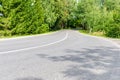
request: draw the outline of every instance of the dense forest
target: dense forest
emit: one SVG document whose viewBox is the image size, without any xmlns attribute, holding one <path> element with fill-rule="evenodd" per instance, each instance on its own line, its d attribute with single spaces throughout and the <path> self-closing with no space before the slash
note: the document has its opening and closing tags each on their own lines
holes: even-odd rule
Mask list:
<svg viewBox="0 0 120 80">
<path fill-rule="evenodd" d="M 37 34 L 52 31 L 62 29 L 72 28 L 77 29 L 75 28 L 88 31 L 90 33 L 97 32 L 101 32 L 105 35 L 109 37 L 111 37 L 120 38 L 120 0 L 0 0 L 0 36 L 5 36 L 22 35 Z"/>
</svg>

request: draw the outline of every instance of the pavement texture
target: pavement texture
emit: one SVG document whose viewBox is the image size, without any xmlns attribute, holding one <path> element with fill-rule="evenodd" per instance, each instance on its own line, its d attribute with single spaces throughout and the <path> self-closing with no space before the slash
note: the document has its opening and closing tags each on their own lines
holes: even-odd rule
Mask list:
<svg viewBox="0 0 120 80">
<path fill-rule="evenodd" d="M 84 35 L 79 33 L 79 32 L 71 30 L 64 30 L 58 32 L 47 35 L 29 37 L 27 38 L 4 40 L 0 41 L 0 80 L 120 80 L 120 47 L 109 41 L 102 39 Z"/>
<path fill-rule="evenodd" d="M 120 39 L 109 39 L 111 40 L 119 45 L 120 45 Z"/>
</svg>

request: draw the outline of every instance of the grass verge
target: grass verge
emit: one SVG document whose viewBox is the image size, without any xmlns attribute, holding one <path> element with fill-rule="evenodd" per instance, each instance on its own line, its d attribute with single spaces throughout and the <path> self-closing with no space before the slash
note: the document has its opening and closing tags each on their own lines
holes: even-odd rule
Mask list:
<svg viewBox="0 0 120 80">
<path fill-rule="evenodd" d="M 88 31 L 84 30 L 79 30 L 80 33 L 82 33 L 90 35 L 96 36 L 107 37 L 102 33 L 104 32 L 97 32 L 89 33 Z"/>
<path fill-rule="evenodd" d="M 8 36 L 2 36 L 4 35 L 0 34 L 0 39 L 5 39 L 14 38 L 27 37 L 32 36 L 43 35 L 50 34 L 55 32 L 57 31 L 49 31 L 51 32 L 47 32 L 39 34 L 31 34 L 19 35 L 8 35 L 10 36 L 6 35 Z"/>
<path fill-rule="evenodd" d="M 102 32 L 97 32 L 89 33 L 88 31 L 84 30 L 79 30 L 80 33 L 83 33 L 89 35 L 101 37 L 113 39 L 117 39 L 120 40 L 120 38 L 113 38 L 105 36 L 106 35 Z"/>
</svg>

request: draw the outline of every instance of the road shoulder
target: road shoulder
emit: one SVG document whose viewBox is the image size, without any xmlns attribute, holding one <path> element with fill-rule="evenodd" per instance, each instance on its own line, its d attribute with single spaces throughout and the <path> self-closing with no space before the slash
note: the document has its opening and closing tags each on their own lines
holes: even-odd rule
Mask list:
<svg viewBox="0 0 120 80">
<path fill-rule="evenodd" d="M 120 39 L 109 38 L 105 37 L 92 35 L 82 32 L 76 31 L 79 33 L 83 35 L 84 35 L 96 38 L 102 39 L 112 43 L 118 47 L 120 48 Z"/>
<path fill-rule="evenodd" d="M 109 39 L 112 41 L 118 44 L 119 46 L 120 44 L 120 39 Z"/>
</svg>

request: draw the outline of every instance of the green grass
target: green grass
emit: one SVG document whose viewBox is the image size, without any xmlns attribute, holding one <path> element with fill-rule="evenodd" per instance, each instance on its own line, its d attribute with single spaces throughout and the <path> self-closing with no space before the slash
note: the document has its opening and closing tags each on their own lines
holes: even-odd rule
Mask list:
<svg viewBox="0 0 120 80">
<path fill-rule="evenodd" d="M 106 35 L 102 32 L 97 32 L 89 33 L 88 31 L 84 30 L 79 30 L 79 32 L 85 34 L 95 36 L 107 38 L 116 39 L 120 39 L 120 38 L 113 38 L 105 36 Z"/>
<path fill-rule="evenodd" d="M 1 34 L 0 33 L 0 39 L 13 38 L 23 37 L 28 36 L 34 36 L 38 35 L 49 34 L 57 31 L 49 31 L 51 32 L 47 32 L 39 34 L 31 34 L 19 35 L 9 35 L 5 36 Z M 1 30 L 0 32 L 1 33 Z"/>
<path fill-rule="evenodd" d="M 83 33 L 89 35 L 101 37 L 106 37 L 107 38 L 104 34 L 103 32 L 95 32 L 89 33 L 89 31 L 83 30 L 79 30 L 80 33 Z"/>
</svg>

